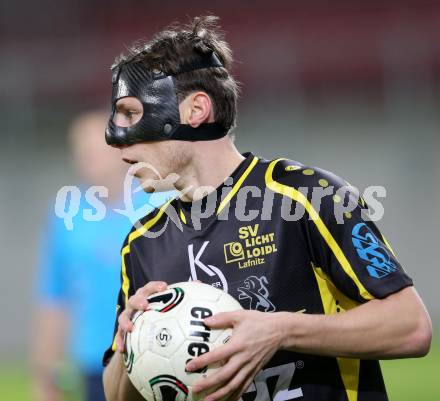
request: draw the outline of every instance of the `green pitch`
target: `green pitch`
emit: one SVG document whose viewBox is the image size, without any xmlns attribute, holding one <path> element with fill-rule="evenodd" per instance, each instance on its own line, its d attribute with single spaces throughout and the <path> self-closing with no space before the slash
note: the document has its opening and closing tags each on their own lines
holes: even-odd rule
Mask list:
<svg viewBox="0 0 440 401">
<path fill-rule="evenodd" d="M 387 387 L 390 401 L 440 401 L 440 382 L 439 378 L 440 364 L 440 338 L 433 342 L 430 354 L 426 358 L 418 359 L 383 361 L 381 364 Z M 3 361 L 0 367 L 0 377 L 1 399 L 11 401 L 33 401 L 31 394 L 31 387 L 28 373 L 22 364 L 14 363 L 5 365 Z M 72 395 L 65 400 L 70 401 L 78 398 Z"/>
</svg>

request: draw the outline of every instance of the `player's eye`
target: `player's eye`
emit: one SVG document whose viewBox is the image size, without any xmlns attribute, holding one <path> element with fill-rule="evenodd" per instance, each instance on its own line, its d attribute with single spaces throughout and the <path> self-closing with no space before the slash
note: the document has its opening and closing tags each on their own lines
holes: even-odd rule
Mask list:
<svg viewBox="0 0 440 401">
<path fill-rule="evenodd" d="M 126 110 L 125 112 L 125 116 L 128 118 L 132 118 L 137 116 L 141 113 L 137 110 Z"/>
<path fill-rule="evenodd" d="M 137 123 L 141 119 L 142 115 L 142 108 L 137 105 L 138 104 L 133 105 L 126 102 L 122 102 L 117 103 L 115 109 L 113 120 L 116 125 L 123 127 L 128 127 L 133 125 Z"/>
</svg>

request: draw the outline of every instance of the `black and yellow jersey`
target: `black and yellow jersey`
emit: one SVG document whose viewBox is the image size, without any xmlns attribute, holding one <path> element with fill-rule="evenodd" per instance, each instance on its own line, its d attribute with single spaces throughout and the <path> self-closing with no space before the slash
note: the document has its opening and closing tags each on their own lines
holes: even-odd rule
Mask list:
<svg viewBox="0 0 440 401">
<path fill-rule="evenodd" d="M 172 283 L 197 279 L 226 291 L 238 300 L 244 308 L 268 312 L 286 311 L 319 314 L 342 313 L 372 299 L 382 298 L 413 284 L 394 256 L 393 251 L 375 225 L 366 218 L 368 208 L 363 199 L 341 190 L 350 187 L 346 181 L 322 169 L 307 167 L 298 162 L 282 159 L 267 161 L 246 153 L 246 158 L 228 179 L 208 196 L 196 202 L 187 203 L 175 198 L 141 220 L 128 235 L 122 249 L 122 284 L 119 296 L 119 313 L 123 309 L 129 297 L 148 282 L 159 280 Z M 325 357 L 279 350 L 257 376 L 243 397 L 243 401 L 293 400 L 298 399 L 312 401 L 377 401 L 388 400 L 378 361 Z M 104 362 L 108 361 L 115 349 L 115 343 L 104 355 Z"/>
</svg>

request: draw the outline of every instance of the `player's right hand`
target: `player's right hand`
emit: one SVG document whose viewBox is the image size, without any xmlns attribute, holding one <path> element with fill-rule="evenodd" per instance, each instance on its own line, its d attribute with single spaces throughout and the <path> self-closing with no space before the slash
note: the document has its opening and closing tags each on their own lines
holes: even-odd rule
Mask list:
<svg viewBox="0 0 440 401">
<path fill-rule="evenodd" d="M 124 352 L 124 337 L 127 332 L 131 332 L 133 329 L 133 324 L 131 320 L 132 316 L 138 311 L 145 311 L 149 308 L 149 304 L 147 300 L 148 297 L 155 293 L 163 291 L 167 289 L 167 283 L 160 281 L 151 281 L 143 287 L 139 288 L 134 295 L 129 298 L 126 307 L 120 314 L 118 318 L 118 329 L 116 337 L 116 342 L 117 350 L 122 353 Z"/>
</svg>

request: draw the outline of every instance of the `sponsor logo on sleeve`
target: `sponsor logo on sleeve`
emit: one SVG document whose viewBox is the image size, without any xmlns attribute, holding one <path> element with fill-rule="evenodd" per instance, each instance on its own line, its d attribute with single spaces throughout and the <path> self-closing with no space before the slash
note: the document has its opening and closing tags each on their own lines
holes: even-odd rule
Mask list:
<svg viewBox="0 0 440 401">
<path fill-rule="evenodd" d="M 382 278 L 397 270 L 395 263 L 393 263 L 387 250 L 368 226 L 364 223 L 358 223 L 353 227 L 352 234 L 352 241 L 359 257 L 364 261 L 368 263 L 367 268 L 368 273 L 372 277 L 381 279 Z"/>
</svg>

